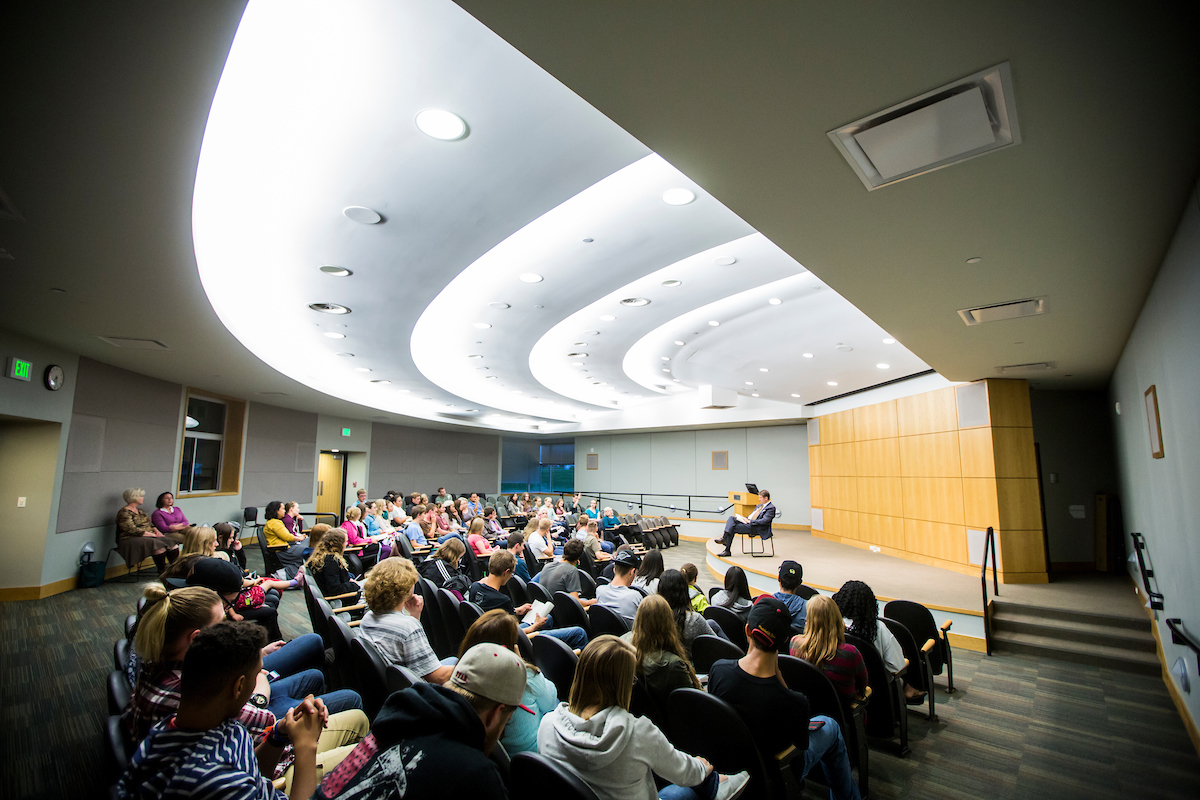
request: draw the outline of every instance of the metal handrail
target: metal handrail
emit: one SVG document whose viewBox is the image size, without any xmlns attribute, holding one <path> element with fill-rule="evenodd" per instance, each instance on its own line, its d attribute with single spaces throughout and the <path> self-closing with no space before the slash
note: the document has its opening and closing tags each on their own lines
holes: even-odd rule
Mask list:
<svg viewBox="0 0 1200 800">
<path fill-rule="evenodd" d="M 1197 659 L 1197 667 L 1200 671 L 1200 643 L 1193 639 L 1182 628 L 1182 620 L 1178 618 L 1168 618 L 1165 621 L 1171 632 L 1173 644 L 1187 645 L 1194 653 Z"/>
<path fill-rule="evenodd" d="M 641 493 L 603 492 L 595 494 L 583 492 L 582 496 L 589 499 L 596 498 L 599 505 L 603 505 L 603 500 L 605 496 L 615 501 L 620 501 L 624 498 L 633 497 L 639 498 L 637 504 L 639 509 L 638 514 L 642 513 L 646 507 L 655 508 L 671 511 L 682 510 L 677 507 L 644 502 L 646 494 L 656 498 L 687 498 L 686 516 L 690 519 L 693 513 L 692 499 L 715 499 L 727 502 L 727 496 L 692 495 L 664 493 Z M 697 513 L 724 513 L 727 508 L 712 512 L 696 509 Z M 624 500 L 627 504 L 632 501 Z"/>
<path fill-rule="evenodd" d="M 983 616 L 985 636 L 985 646 L 987 655 L 992 655 L 992 640 L 987 583 L 987 567 L 990 553 L 992 565 L 993 591 L 995 595 L 999 597 L 997 573 L 997 562 L 995 550 L 995 536 L 993 527 L 989 526 L 986 533 L 981 569 L 981 582 L 983 602 Z"/>
<path fill-rule="evenodd" d="M 1154 577 L 1154 572 L 1146 566 L 1144 554 L 1146 547 L 1144 536 L 1138 532 L 1131 532 L 1131 536 L 1144 590 L 1149 600 L 1151 609 L 1156 610 L 1164 610 L 1165 599 L 1162 594 L 1151 590 L 1150 579 Z"/>
</svg>

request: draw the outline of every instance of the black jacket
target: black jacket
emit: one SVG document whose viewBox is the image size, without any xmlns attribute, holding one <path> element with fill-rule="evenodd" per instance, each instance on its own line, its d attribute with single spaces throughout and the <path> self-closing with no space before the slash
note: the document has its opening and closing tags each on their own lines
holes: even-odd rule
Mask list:
<svg viewBox="0 0 1200 800">
<path fill-rule="evenodd" d="M 358 586 L 350 581 L 350 575 L 346 568 L 341 565 L 335 557 L 327 556 L 321 569 L 313 574 L 313 578 L 324 596 L 333 596 L 355 592 L 359 590 Z"/>
<path fill-rule="evenodd" d="M 441 686 L 421 683 L 390 695 L 372 725 L 370 735 L 336 768 L 326 775 L 314 797 L 320 800 L 332 800 L 344 796 L 374 800 L 409 800 L 463 798 L 474 800 L 503 800 L 508 794 L 498 769 L 482 752 L 485 735 L 483 724 L 466 699 Z"/>
</svg>

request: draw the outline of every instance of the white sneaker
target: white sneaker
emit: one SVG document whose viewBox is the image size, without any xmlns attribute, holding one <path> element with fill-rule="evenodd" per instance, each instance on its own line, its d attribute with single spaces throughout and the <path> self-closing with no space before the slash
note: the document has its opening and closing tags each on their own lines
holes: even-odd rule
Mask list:
<svg viewBox="0 0 1200 800">
<path fill-rule="evenodd" d="M 750 779 L 749 773 L 745 771 L 734 774 L 720 776 L 720 781 L 716 795 L 716 800 L 726 800 L 737 797 L 741 794 Z"/>
</svg>

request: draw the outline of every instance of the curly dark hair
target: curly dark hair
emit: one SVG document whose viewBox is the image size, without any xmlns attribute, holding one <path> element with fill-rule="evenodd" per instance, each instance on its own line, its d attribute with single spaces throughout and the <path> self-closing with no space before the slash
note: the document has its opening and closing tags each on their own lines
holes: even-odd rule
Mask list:
<svg viewBox="0 0 1200 800">
<path fill-rule="evenodd" d="M 196 697 L 216 694 L 235 677 L 248 674 L 255 665 L 260 663 L 261 649 L 266 643 L 266 634 L 263 628 L 255 623 L 246 621 L 237 622 L 224 621 L 199 631 L 191 643 L 184 658 L 181 685 L 182 695 Z"/>
<path fill-rule="evenodd" d="M 845 583 L 832 597 L 843 617 L 852 620 L 852 626 L 847 632 L 874 644 L 877 630 L 878 604 L 872 589 L 864 582 L 851 580 Z"/>
</svg>

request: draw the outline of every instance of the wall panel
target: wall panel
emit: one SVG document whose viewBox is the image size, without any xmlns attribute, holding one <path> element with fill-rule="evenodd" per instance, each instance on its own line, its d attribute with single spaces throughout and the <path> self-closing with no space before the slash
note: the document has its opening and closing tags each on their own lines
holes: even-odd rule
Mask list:
<svg viewBox="0 0 1200 800">
<path fill-rule="evenodd" d="M 953 386 L 944 389 L 897 399 L 898 435 L 904 436 L 957 430 L 957 413 Z"/>
<path fill-rule="evenodd" d="M 958 432 L 944 432 L 900 437 L 900 451 L 901 475 L 907 477 L 960 477 L 962 473 L 959 452 Z"/>
<path fill-rule="evenodd" d="M 895 438 L 855 442 L 856 473 L 861 476 L 890 477 L 898 477 L 902 474 L 899 450 L 899 440 Z M 820 471 L 813 466 L 813 474 L 828 474 Z"/>
<path fill-rule="evenodd" d="M 898 434 L 896 400 L 885 402 L 853 409 L 854 418 L 855 440 L 862 441 L 885 439 L 894 439 Z"/>
</svg>

